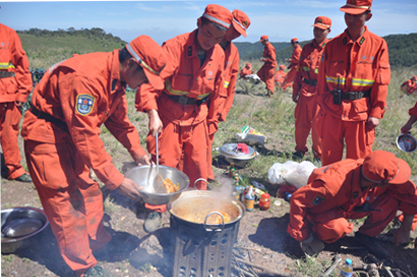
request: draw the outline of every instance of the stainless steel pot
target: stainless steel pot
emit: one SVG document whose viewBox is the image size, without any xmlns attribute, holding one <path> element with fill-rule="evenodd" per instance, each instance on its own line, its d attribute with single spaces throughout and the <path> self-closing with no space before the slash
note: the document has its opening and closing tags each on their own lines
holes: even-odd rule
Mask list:
<svg viewBox="0 0 417 277">
<path fill-rule="evenodd" d="M 179 184 L 179 190 L 173 193 L 157 193 L 154 187 L 154 182 L 148 182 L 148 174 L 150 174 L 150 167 L 151 166 L 147 165 L 135 167 L 130 169 L 126 172 L 125 177 L 130 179 L 143 188 L 140 193 L 144 202 L 149 204 L 156 205 L 160 205 L 169 203 L 173 201 L 178 198 L 183 191 L 189 186 L 189 179 L 184 173 L 177 169 L 167 166 L 159 165 L 159 173 L 163 179 L 170 178 L 174 184 Z M 153 178 L 150 178 L 151 181 Z"/>
</svg>

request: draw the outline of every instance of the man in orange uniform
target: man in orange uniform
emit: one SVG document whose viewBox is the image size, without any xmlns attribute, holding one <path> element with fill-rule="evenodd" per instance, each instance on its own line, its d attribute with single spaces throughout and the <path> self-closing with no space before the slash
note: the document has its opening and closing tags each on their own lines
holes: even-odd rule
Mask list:
<svg viewBox="0 0 417 277">
<path fill-rule="evenodd" d="M 260 61 L 265 63 L 263 65 L 257 73 L 261 80 L 266 83 L 266 87 L 269 97 L 272 97 L 275 89 L 274 76 L 277 65 L 275 48 L 273 46 L 269 41 L 268 36 L 264 35 L 260 37 L 260 41 L 264 46 L 264 50 L 262 58 L 260 58 Z"/>
<path fill-rule="evenodd" d="M 278 87 L 282 87 L 282 85 L 287 74 L 284 70 L 285 70 L 285 65 L 281 65 L 280 64 L 279 69 L 275 74 L 274 78 L 275 82 L 276 83 Z"/>
<path fill-rule="evenodd" d="M 417 101 L 415 105 L 415 106 L 409 110 L 409 113 L 410 117 L 406 124 L 401 128 L 401 133 L 406 134 L 411 130 L 412 126 L 417 120 Z"/>
<path fill-rule="evenodd" d="M 251 63 L 246 63 L 245 67 L 241 69 L 240 74 L 239 79 L 244 78 L 242 79 L 247 79 L 247 75 L 248 76 L 254 73 L 252 69 Z"/>
<path fill-rule="evenodd" d="M 203 14 L 197 21 L 198 28 L 192 32 L 177 36 L 165 42 L 162 47 L 169 58 L 167 65 L 161 75 L 165 83 L 165 87 L 159 91 L 147 85 L 140 88 L 136 101 L 136 108 L 140 111 L 147 112 L 149 119 L 149 134 L 147 138 L 147 148 L 155 160 L 156 151 L 155 134 L 159 132 L 159 160 L 161 164 L 181 170 L 189 177 L 191 186 L 200 178 L 207 180 L 208 176 L 208 164 L 207 149 L 209 145 L 209 133 L 214 133 L 227 96 L 227 91 L 224 87 L 223 77 L 225 56 L 219 43 L 223 38 L 232 23 L 233 16 L 231 12 L 220 5 L 210 4 L 206 8 Z M 149 233 L 156 229 L 161 217 L 160 213 L 166 211 L 166 205 L 153 206 L 145 204 L 147 208 L 156 211 L 150 213 L 145 223 L 145 228 Z M 195 185 L 197 189 L 206 190 L 208 184 L 199 180 Z"/>
<path fill-rule="evenodd" d="M 401 85 L 401 90 L 409 95 L 413 93 L 413 92 L 417 90 L 417 85 L 416 80 L 417 82 L 417 76 L 414 76 L 408 80 Z"/>
<path fill-rule="evenodd" d="M 398 210 L 403 212 L 403 222 L 398 231 L 394 234 L 393 241 L 396 245 L 409 243 L 411 230 L 415 228 L 416 223 L 413 224 L 413 219 L 417 213 L 417 189 L 414 183 L 410 181 L 411 171 L 409 166 L 404 160 L 396 158 L 394 154 L 380 150 L 369 153 L 365 159 L 354 160 L 348 159 L 314 170 L 310 176 L 307 185 L 294 192 L 291 198 L 290 221 L 287 230 L 292 237 L 301 242 L 302 249 L 309 255 L 316 254 L 322 250 L 324 246 L 323 242 L 328 243 L 334 242 L 353 231 L 354 225 L 349 220 L 367 217 L 364 223 L 355 234 L 357 240 L 379 258 L 386 258 L 388 253 L 376 244 L 374 237 L 381 233 L 396 215 Z"/>
<path fill-rule="evenodd" d="M 220 45 L 223 49 L 225 54 L 224 73 L 224 87 L 227 92 L 223 109 L 218 119 L 220 121 L 226 121 L 226 117 L 232 106 L 235 92 L 238 71 L 239 69 L 239 53 L 237 47 L 231 42 L 242 35 L 246 38 L 246 31 L 250 24 L 250 19 L 244 12 L 235 9 L 232 13 L 233 17 L 232 24 L 220 43 Z M 211 150 L 215 132 L 217 132 L 218 128 L 217 122 L 215 122 L 209 126 L 209 136 L 208 159 L 208 178 L 214 180 L 214 173 L 212 169 L 212 152 Z"/>
<path fill-rule="evenodd" d="M 103 227 L 103 202 L 102 193 L 98 183 L 90 177 L 90 168 L 94 170 L 97 177 L 111 190 L 117 189 L 123 195 L 135 200 L 140 200 L 139 188 L 135 182 L 124 177 L 112 162 L 112 158 L 105 151 L 103 142 L 99 139 L 100 127 L 103 123 L 118 140 L 129 152 L 137 164 L 150 164 L 150 160 L 141 146 L 137 131 L 128 118 L 128 111 L 125 92 L 126 85 L 135 88 L 148 82 L 157 88 L 163 88 L 163 83 L 159 75 L 166 62 L 165 54 L 160 46 L 148 36 L 139 36 L 122 49 L 107 53 L 94 53 L 76 56 L 50 67 L 34 90 L 32 98 L 33 106 L 26 114 L 22 129 L 22 135 L 25 140 L 25 151 L 29 169 L 44 209 L 58 243 L 62 257 L 78 276 L 89 276 L 101 271 L 92 252 L 100 249 L 111 240 L 111 236 Z"/>
<path fill-rule="evenodd" d="M 21 158 L 18 144 L 19 124 L 22 114 L 21 108 L 26 101 L 28 96 L 32 89 L 32 81 L 31 74 L 29 70 L 29 62 L 25 52 L 22 47 L 20 39 L 14 30 L 2 24 L 0 24 L 0 111 L 0 140 L 7 169 L 7 178 L 11 180 L 15 180 L 23 182 L 32 182 L 30 176 L 20 164 Z"/>
<path fill-rule="evenodd" d="M 385 40 L 368 31 L 364 23 L 372 17 L 370 10 L 373 0 L 348 0 L 346 5 L 339 9 L 345 13 L 345 21 L 348 27 L 344 32 L 327 43 L 324 52 L 323 61 L 320 66 L 318 85 L 318 96 L 317 101 L 321 108 L 317 120 L 319 136 L 322 140 L 322 164 L 326 165 L 341 160 L 343 155 L 344 139 L 346 144 L 346 158 L 357 159 L 366 157 L 371 151 L 375 136 L 375 128 L 383 117 L 388 87 L 390 80 L 390 69 L 388 55 L 388 48 Z"/>
<path fill-rule="evenodd" d="M 291 59 L 286 59 L 287 62 L 290 62 L 290 65 L 286 69 L 290 69 L 282 85 L 282 87 L 285 91 L 294 81 L 296 75 L 297 69 L 298 64 L 302 49 L 298 42 L 298 38 L 294 38 L 292 39 L 291 40 L 291 46 L 293 47 L 293 51 Z"/>
<path fill-rule="evenodd" d="M 320 140 L 316 130 L 313 125 L 313 120 L 317 114 L 316 92 L 317 84 L 317 80 L 319 69 L 319 65 L 324 48 L 328 41 L 327 36 L 330 32 L 331 22 L 330 18 L 323 16 L 316 17 L 313 26 L 314 40 L 304 46 L 299 60 L 297 73 L 294 82 L 292 99 L 297 104 L 294 112 L 295 120 L 295 140 L 296 144 L 295 151 L 295 156 L 302 158 L 308 150 L 306 142 L 310 132 L 312 132 L 313 152 L 315 158 L 320 159 L 321 155 Z"/>
</svg>

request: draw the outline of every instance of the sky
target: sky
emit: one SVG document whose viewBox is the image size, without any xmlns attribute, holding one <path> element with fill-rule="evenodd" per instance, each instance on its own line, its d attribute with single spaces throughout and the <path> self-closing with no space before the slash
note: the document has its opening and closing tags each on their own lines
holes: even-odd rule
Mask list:
<svg viewBox="0 0 417 277">
<path fill-rule="evenodd" d="M 0 3 L 0 22 L 16 30 L 27 30 L 34 28 L 51 30 L 66 29 L 72 27 L 78 30 L 84 28 L 99 28 L 128 42 L 140 35 L 145 34 L 150 36 L 160 44 L 175 36 L 195 29 L 197 18 L 203 14 L 205 7 L 209 4 L 219 4 L 231 10 L 238 9 L 246 13 L 251 21 L 246 38 L 242 36 L 234 41 L 256 43 L 262 35 L 268 35 L 271 42 L 288 42 L 295 37 L 301 41 L 313 39 L 312 25 L 316 16 L 325 15 L 333 20 L 330 38 L 343 32 L 346 27 L 344 20 L 344 14 L 338 9 L 345 4 L 347 0 L 267 0 L 239 1 L 231 0 L 229 1 L 61 1 L 16 1 Z M 417 32 L 417 1 L 413 0 L 394 1 L 390 0 L 374 0 L 372 8 L 373 17 L 366 23 L 370 31 L 380 36 L 384 36 L 392 34 L 408 34 Z"/>
</svg>

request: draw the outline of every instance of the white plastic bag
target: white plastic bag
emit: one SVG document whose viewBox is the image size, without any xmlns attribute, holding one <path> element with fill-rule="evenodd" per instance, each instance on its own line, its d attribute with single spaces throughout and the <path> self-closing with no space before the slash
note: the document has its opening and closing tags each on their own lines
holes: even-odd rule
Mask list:
<svg viewBox="0 0 417 277">
<path fill-rule="evenodd" d="M 275 163 L 268 171 L 268 178 L 271 184 L 283 184 L 294 185 L 297 189 L 301 187 L 306 185 L 309 177 L 311 173 L 316 167 L 312 163 L 308 161 L 304 161 L 299 163 L 292 161 L 288 161 L 283 164 L 279 163 Z"/>
<path fill-rule="evenodd" d="M 293 171 L 286 174 L 284 177 L 287 183 L 294 185 L 297 189 L 307 184 L 308 179 L 315 167 L 311 162 L 307 161 L 304 161 L 297 165 L 296 170 Z"/>
<path fill-rule="evenodd" d="M 286 183 L 285 178 L 284 178 L 287 174 L 296 170 L 298 165 L 298 163 L 293 161 L 288 161 L 283 164 L 279 163 L 274 163 L 271 167 L 268 172 L 268 178 L 271 184 L 279 184 Z"/>
<path fill-rule="evenodd" d="M 245 126 L 241 128 L 241 133 L 235 133 L 235 139 L 236 137 L 239 142 L 244 142 L 250 145 L 255 145 L 257 144 L 264 145 L 267 139 L 267 137 L 261 133 L 260 133 L 251 127 L 247 126 Z"/>
</svg>

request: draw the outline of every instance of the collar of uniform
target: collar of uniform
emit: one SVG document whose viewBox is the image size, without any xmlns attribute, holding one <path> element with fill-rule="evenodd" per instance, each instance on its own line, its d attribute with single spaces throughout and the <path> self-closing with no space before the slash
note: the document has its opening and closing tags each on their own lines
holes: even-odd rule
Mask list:
<svg viewBox="0 0 417 277">
<path fill-rule="evenodd" d="M 326 43 L 330 40 L 326 38 L 320 45 L 319 45 L 314 38 L 312 41 L 312 46 L 323 48 L 324 48 L 325 44 L 328 44 Z"/>
<path fill-rule="evenodd" d="M 122 84 L 120 76 L 119 63 L 119 49 L 115 49 L 113 52 L 112 62 L 110 70 L 111 70 L 111 81 L 110 79 L 111 85 L 111 90 L 114 91 L 118 91 L 118 90 L 126 87 L 126 83 Z"/>
<path fill-rule="evenodd" d="M 354 42 L 353 42 L 348 33 L 348 29 L 346 28 L 343 34 L 342 39 L 343 45 L 345 45 L 351 43 L 357 43 L 360 48 L 364 43 L 365 41 L 369 40 L 369 34 L 367 26 L 364 26 L 365 30 L 361 36 Z"/>
</svg>

